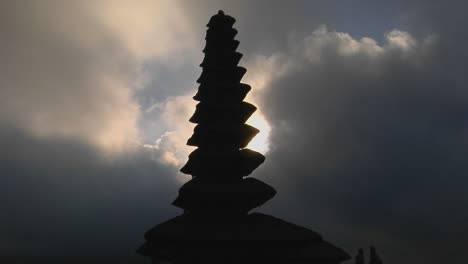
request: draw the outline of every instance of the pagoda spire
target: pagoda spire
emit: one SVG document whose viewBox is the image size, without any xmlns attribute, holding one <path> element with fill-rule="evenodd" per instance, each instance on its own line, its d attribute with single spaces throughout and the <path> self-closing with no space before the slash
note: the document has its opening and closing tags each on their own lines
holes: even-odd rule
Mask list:
<svg viewBox="0 0 468 264">
<path fill-rule="evenodd" d="M 241 79 L 246 72 L 245 68 L 237 66 L 243 54 L 235 52 L 240 42 L 234 39 L 238 31 L 232 27 L 236 20 L 220 11 L 210 19 L 206 36 L 205 58 L 201 64 L 202 72 L 197 81 L 200 85 L 194 99 L 198 101 L 195 112 L 189 121 L 197 124 L 192 135 L 187 141 L 187 145 L 199 147 L 189 155 L 189 161 L 182 167 L 181 172 L 192 175 L 192 179 L 179 190 L 179 197 L 172 203 L 188 212 L 220 213 L 227 214 L 246 214 L 252 209 L 263 204 L 274 196 L 276 192 L 272 187 L 254 178 L 243 178 L 249 175 L 264 162 L 265 158 L 262 154 L 251 150 L 246 147 L 259 130 L 245 123 L 256 110 L 255 106 L 243 100 L 251 89 L 249 85 L 241 83 Z"/>
<path fill-rule="evenodd" d="M 181 168 L 181 172 L 191 175 L 192 179 L 181 187 L 173 205 L 183 209 L 184 213 L 154 227 L 145 233 L 145 243 L 137 250 L 140 254 L 150 257 L 154 263 L 176 263 L 180 264 L 197 263 L 318 263 L 337 264 L 350 258 L 345 252 L 323 240 L 319 234 L 313 231 L 262 213 L 248 213 L 253 209 L 263 204 L 277 193 L 272 187 L 261 181 L 248 176 L 266 160 L 262 154 L 246 148 L 251 139 L 260 131 L 245 123 L 257 108 L 244 100 L 251 87 L 240 82 L 247 69 L 237 66 L 243 54 L 236 51 L 240 41 L 233 39 L 238 32 L 232 27 L 236 20 L 220 11 L 207 23 L 206 45 L 203 51 L 205 56 L 201 64 L 202 72 L 197 81 L 200 85 L 194 99 L 198 101 L 195 112 L 189 121 L 196 124 L 193 135 L 187 140 L 188 145 L 198 147 L 189 156 L 188 162 Z"/>
</svg>

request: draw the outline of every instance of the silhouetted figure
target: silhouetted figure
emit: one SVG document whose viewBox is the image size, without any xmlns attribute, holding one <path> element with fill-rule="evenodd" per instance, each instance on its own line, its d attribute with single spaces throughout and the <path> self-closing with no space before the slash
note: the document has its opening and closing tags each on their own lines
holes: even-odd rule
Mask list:
<svg viewBox="0 0 468 264">
<path fill-rule="evenodd" d="M 211 18 L 207 26 L 206 45 L 204 49 L 205 57 L 200 66 L 204 69 L 197 81 L 200 85 L 194 99 L 200 102 L 189 122 L 197 123 L 192 136 L 186 144 L 199 147 L 189 155 L 189 160 L 180 171 L 192 175 L 192 179 L 182 186 L 173 204 L 183 209 L 184 213 L 154 227 L 145 234 L 146 243 L 137 251 L 143 255 L 151 257 L 154 263 L 165 261 L 173 263 L 339 263 L 350 258 L 344 251 L 322 240 L 321 236 L 315 232 L 271 216 L 259 213 L 248 213 L 253 209 L 263 204 L 277 193 L 272 187 L 252 177 L 245 178 L 264 162 L 265 158 L 262 154 L 245 148 L 250 141 L 259 131 L 244 123 L 256 110 L 255 106 L 243 101 L 251 87 L 240 82 L 247 69 L 236 66 L 243 55 L 235 51 L 240 42 L 233 39 L 238 32 L 232 27 L 236 20 L 220 11 Z"/>
<path fill-rule="evenodd" d="M 362 248 L 358 250 L 358 254 L 356 256 L 355 260 L 355 264 L 365 264 L 364 253 L 364 252 Z"/>
<path fill-rule="evenodd" d="M 383 264 L 382 260 L 381 259 L 377 254 L 376 250 L 372 245 L 370 248 L 370 264 Z"/>
<path fill-rule="evenodd" d="M 376 250 L 372 245 L 370 248 L 370 257 L 369 264 L 383 264 L 382 260 L 381 259 L 377 254 Z M 355 264 L 365 264 L 364 253 L 363 248 L 359 249 L 355 259 Z"/>
</svg>

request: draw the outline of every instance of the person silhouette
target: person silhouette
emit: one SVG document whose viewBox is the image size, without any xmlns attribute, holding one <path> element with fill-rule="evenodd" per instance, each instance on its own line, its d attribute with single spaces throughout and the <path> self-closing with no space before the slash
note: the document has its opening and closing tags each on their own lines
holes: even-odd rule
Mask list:
<svg viewBox="0 0 468 264">
<path fill-rule="evenodd" d="M 364 256 L 364 251 L 361 247 L 358 251 L 358 253 L 355 258 L 355 264 L 363 264 L 365 263 Z"/>
<path fill-rule="evenodd" d="M 368 264 L 383 264 L 382 260 L 381 259 L 378 255 L 375 248 L 372 245 L 370 248 L 370 263 Z"/>
</svg>

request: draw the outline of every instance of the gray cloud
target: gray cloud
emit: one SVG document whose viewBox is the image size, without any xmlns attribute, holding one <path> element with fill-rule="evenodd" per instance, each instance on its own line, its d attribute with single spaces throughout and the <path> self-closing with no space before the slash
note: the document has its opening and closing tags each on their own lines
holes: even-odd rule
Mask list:
<svg viewBox="0 0 468 264">
<path fill-rule="evenodd" d="M 0 160 L 2 177 L 0 178 L 2 218 L 0 254 L 7 255 L 132 255 L 142 241 L 142 234 L 156 223 L 164 220 L 179 211 L 169 205 L 175 196 L 177 187 L 172 168 L 161 165 L 154 161 L 158 153 L 148 150 L 108 159 L 99 155 L 94 147 L 67 140 L 38 140 L 16 130 L 2 129 L 0 133 L 2 139 Z"/>
<path fill-rule="evenodd" d="M 1 22 L 2 41 L 0 45 L 0 53 L 2 58 L 0 82 L 1 89 L 0 122 L 6 126 L 18 127 L 34 135 L 47 138 L 56 137 L 79 139 L 91 143 L 111 152 L 120 151 L 139 141 L 142 135 L 138 125 L 141 113 L 138 91 L 142 91 L 149 82 L 158 82 L 165 88 L 163 77 L 159 75 L 151 76 L 151 70 L 144 66 L 151 62 L 165 64 L 167 68 L 178 69 L 182 62 L 189 60 L 192 53 L 191 25 L 184 21 L 177 4 L 167 1 L 143 1 L 137 5 L 130 1 L 121 1 L 115 5 L 108 1 L 85 1 L 73 3 L 65 3 L 61 1 L 49 0 L 40 3 L 5 1 L 1 4 Z M 164 98 L 168 96 L 161 87 L 156 87 L 156 97 Z M 178 41 L 182 31 L 184 36 L 184 41 Z M 159 16 L 154 16 L 154 12 L 160 12 Z"/>
<path fill-rule="evenodd" d="M 163 60 L 173 51 L 186 50 L 189 40 L 182 45 L 174 44 L 174 34 L 187 25 L 181 24 L 158 34 L 163 38 L 154 46 L 154 34 L 147 34 L 165 27 L 172 19 L 154 18 L 152 11 L 159 7 L 158 3 L 150 1 L 141 2 L 135 10 L 139 13 L 126 13 L 126 8 L 132 6 L 132 1 L 121 1 L 119 5 L 111 5 L 106 1 L 97 2 L 93 1 L 68 2 L 52 1 L 1 1 L 0 6 L 0 56 L 2 60 L 0 68 L 0 173 L 2 224 L 0 231 L 0 254 L 41 255 L 132 255 L 143 239 L 142 235 L 147 229 L 178 211 L 169 204 L 176 194 L 178 184 L 175 180 L 176 169 L 160 163 L 162 153 L 155 149 L 144 148 L 140 140 L 141 132 L 138 123 L 140 116 L 140 104 L 134 94 L 142 78 L 141 65 L 145 60 Z M 167 3 L 165 9 L 175 8 Z"/>
<path fill-rule="evenodd" d="M 1 109 L 0 121 L 4 126 L 19 127 L 39 137 L 74 137 L 106 147 L 124 144 L 127 137 L 134 141 L 139 135 L 135 128 L 135 123 L 138 116 L 138 106 L 130 96 L 130 88 L 125 85 L 132 79 L 134 61 L 123 43 L 86 11 L 83 5 L 66 6 L 66 3 L 52 1 L 40 3 L 7 1 L 2 3 L 2 39 L 0 50 L 3 61 L 1 65 Z M 115 115 L 116 110 L 120 111 L 120 117 L 116 120 Z"/>
<path fill-rule="evenodd" d="M 434 263 L 449 260 L 459 262 L 466 257 L 462 249 L 468 239 L 467 235 L 452 237 L 455 233 L 467 234 L 466 211 L 468 200 L 464 190 L 468 182 L 463 176 L 468 172 L 468 167 L 462 162 L 468 138 L 465 132 L 468 126 L 464 119 L 468 113 L 466 93 L 457 85 L 464 77 L 453 76 L 451 68 L 441 68 L 446 61 L 443 39 L 432 36 L 416 40 L 407 33 L 396 31 L 386 34 L 386 42 L 380 45 L 368 39 L 359 41 L 346 34 L 327 31 L 320 28 L 290 51 L 278 65 L 293 62 L 294 67 L 280 77 L 274 77 L 266 87 L 261 105 L 272 127 L 271 144 L 274 148 L 268 155 L 266 166 L 260 173 L 271 180 L 283 195 L 277 205 L 266 208 L 284 215 L 287 206 L 294 206 L 295 210 L 287 210 L 298 221 L 307 225 L 316 225 L 324 232 L 349 249 L 374 243 L 382 252 L 386 261 L 396 263 Z"/>
</svg>

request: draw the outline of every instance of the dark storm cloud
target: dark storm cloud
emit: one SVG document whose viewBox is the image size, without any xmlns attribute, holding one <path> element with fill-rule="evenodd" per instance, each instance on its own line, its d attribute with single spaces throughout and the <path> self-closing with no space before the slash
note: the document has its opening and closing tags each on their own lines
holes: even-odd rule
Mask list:
<svg viewBox="0 0 468 264">
<path fill-rule="evenodd" d="M 0 133 L 2 151 L 0 155 L 0 190 L 2 218 L 0 248 L 0 255 L 133 255 L 137 247 L 142 241 L 142 234 L 155 223 L 165 220 L 168 216 L 176 213 L 175 208 L 171 208 L 170 203 L 177 189 L 172 168 L 160 165 L 154 161 L 151 150 L 143 151 L 110 159 L 98 155 L 94 147 L 69 140 L 37 140 L 17 130 L 3 128 Z"/>
<path fill-rule="evenodd" d="M 327 31 L 322 28 L 317 30 L 285 56 L 285 61 L 277 64 L 293 63 L 294 67 L 280 77 L 274 78 L 264 90 L 262 106 L 272 127 L 271 142 L 272 149 L 262 173 L 274 183 L 284 201 L 268 208 L 287 217 L 286 212 L 303 224 L 316 226 L 348 249 L 374 244 L 380 249 L 386 261 L 394 263 L 435 263 L 449 261 L 460 262 L 467 257 L 463 249 L 468 241 L 467 206 L 468 166 L 466 162 L 468 100 L 464 75 L 454 75 L 465 63 L 451 60 L 457 57 L 446 49 L 445 38 L 432 36 L 415 40 L 405 32 L 395 31 L 387 33 L 386 42 L 379 45 L 369 40 L 359 42 L 346 34 Z M 296 210 L 285 210 L 292 205 Z"/>
</svg>

